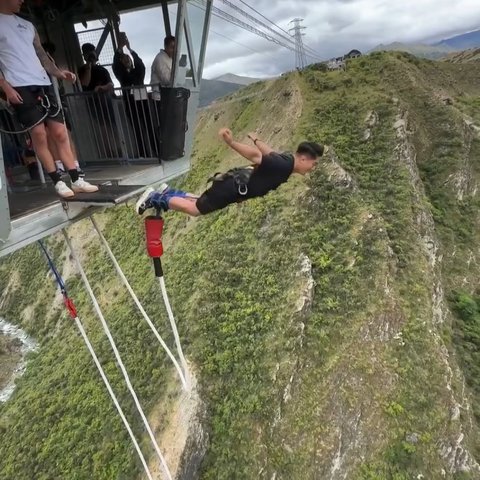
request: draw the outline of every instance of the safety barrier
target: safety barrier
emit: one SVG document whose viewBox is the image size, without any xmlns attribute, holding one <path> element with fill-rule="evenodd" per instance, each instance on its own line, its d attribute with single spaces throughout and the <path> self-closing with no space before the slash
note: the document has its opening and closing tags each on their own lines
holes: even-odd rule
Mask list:
<svg viewBox="0 0 480 480">
<path fill-rule="evenodd" d="M 64 98 L 64 104 L 67 126 L 71 128 L 79 159 L 81 164 L 126 163 L 148 163 L 161 160 L 173 160 L 184 156 L 185 134 L 187 129 L 186 118 L 188 106 L 189 91 L 183 88 L 160 88 L 149 86 L 116 88 L 114 93 L 103 93 L 87 92 L 67 94 Z M 157 90 L 162 92 L 159 96 Z"/>
</svg>

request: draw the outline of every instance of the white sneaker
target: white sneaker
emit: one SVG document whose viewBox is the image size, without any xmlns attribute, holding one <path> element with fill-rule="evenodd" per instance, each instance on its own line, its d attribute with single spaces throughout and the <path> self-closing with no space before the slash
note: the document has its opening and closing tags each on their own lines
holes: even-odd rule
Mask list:
<svg viewBox="0 0 480 480">
<path fill-rule="evenodd" d="M 142 215 L 148 207 L 147 206 L 146 202 L 151 193 L 155 191 L 152 187 L 148 187 L 142 194 L 137 201 L 135 205 L 135 209 L 136 213 Z"/>
<path fill-rule="evenodd" d="M 141 215 L 148 209 L 153 207 L 148 201 L 150 196 L 155 191 L 151 186 L 145 190 L 136 203 L 135 208 L 136 213 Z M 157 192 L 161 194 L 167 191 L 169 188 L 168 184 L 162 183 L 158 189 Z"/>
<path fill-rule="evenodd" d="M 55 188 L 56 192 L 60 197 L 65 198 L 70 198 L 74 196 L 74 191 L 73 191 L 67 186 L 65 182 L 61 181 L 60 181 L 55 184 Z"/>
<path fill-rule="evenodd" d="M 72 190 L 76 193 L 92 193 L 98 191 L 99 189 L 97 185 L 93 185 L 87 182 L 82 178 L 80 178 L 76 181 L 72 183 Z"/>
</svg>

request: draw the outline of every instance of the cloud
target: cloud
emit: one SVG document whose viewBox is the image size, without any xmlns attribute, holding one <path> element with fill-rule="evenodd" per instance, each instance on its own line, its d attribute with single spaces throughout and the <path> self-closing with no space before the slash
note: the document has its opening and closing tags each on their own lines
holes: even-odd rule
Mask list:
<svg viewBox="0 0 480 480">
<path fill-rule="evenodd" d="M 406 0 L 400 2 L 388 0 L 276 0 L 248 0 L 247 3 L 286 30 L 293 26 L 289 23 L 295 17 L 304 18 L 305 33 L 304 42 L 321 57 L 325 59 L 343 54 L 354 48 L 366 51 L 381 43 L 386 44 L 396 41 L 417 43 L 437 40 L 478 28 L 480 21 L 480 2 L 476 0 Z M 259 77 L 272 76 L 295 67 L 295 53 L 213 16 L 207 52 L 204 77 L 212 78 L 228 72 Z M 122 15 L 122 30 L 126 31 L 134 48 L 144 58 L 148 71 L 152 60 L 162 46 L 164 34 L 161 8 L 156 8 Z M 191 5 L 188 10 L 192 24 L 192 33 L 198 45 L 201 34 L 201 10 Z M 239 15 L 217 0 L 214 6 L 232 14 Z M 176 18 L 174 8 L 170 7 L 173 26 Z M 234 2 L 254 16 L 243 3 Z M 316 59 L 309 57 L 310 63 Z"/>
</svg>

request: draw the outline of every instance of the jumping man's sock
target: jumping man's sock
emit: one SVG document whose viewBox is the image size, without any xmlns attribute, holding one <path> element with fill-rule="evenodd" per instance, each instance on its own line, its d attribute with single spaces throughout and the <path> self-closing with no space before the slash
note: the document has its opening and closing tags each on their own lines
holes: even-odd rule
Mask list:
<svg viewBox="0 0 480 480">
<path fill-rule="evenodd" d="M 60 180 L 61 182 L 61 175 L 56 171 L 52 172 L 49 172 L 48 174 L 52 181 L 55 186 Z"/>
<path fill-rule="evenodd" d="M 185 198 L 187 195 L 187 193 L 180 190 L 168 189 L 162 192 L 156 191 L 158 192 L 153 192 L 150 198 L 152 205 L 165 211 L 169 211 L 169 203 L 172 198 L 177 197 Z"/>
<path fill-rule="evenodd" d="M 169 200 L 173 197 L 179 197 L 184 198 L 188 195 L 187 192 L 186 192 L 179 190 L 170 189 L 163 193 L 164 197 L 166 197 L 168 201 Z"/>
<path fill-rule="evenodd" d="M 150 194 L 150 195 L 148 199 L 150 209 L 151 207 L 161 210 L 168 211 L 168 199 L 165 194 L 155 191 Z"/>
<path fill-rule="evenodd" d="M 79 173 L 77 169 L 72 169 L 67 171 L 71 179 L 72 183 L 76 182 L 79 178 Z"/>
</svg>

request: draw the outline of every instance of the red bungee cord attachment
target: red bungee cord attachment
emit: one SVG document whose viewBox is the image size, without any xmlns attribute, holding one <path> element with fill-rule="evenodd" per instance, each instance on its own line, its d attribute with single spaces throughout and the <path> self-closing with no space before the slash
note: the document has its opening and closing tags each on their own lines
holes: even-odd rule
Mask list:
<svg viewBox="0 0 480 480">
<path fill-rule="evenodd" d="M 154 266 L 155 275 L 159 280 L 160 289 L 167 312 L 174 337 L 177 351 L 186 381 L 187 388 L 190 388 L 190 376 L 188 367 L 181 345 L 180 339 L 173 312 L 169 301 L 165 283 L 161 259 L 163 252 L 162 236 L 164 225 L 164 221 L 158 209 L 156 216 L 148 216 L 145 220 L 146 242 L 148 255 L 152 258 Z"/>
<path fill-rule="evenodd" d="M 161 262 L 161 256 L 163 255 L 162 232 L 163 234 L 164 221 L 161 216 L 148 216 L 145 220 L 146 242 L 148 255 L 152 258 L 156 277 L 163 277 L 163 270 Z"/>
</svg>

